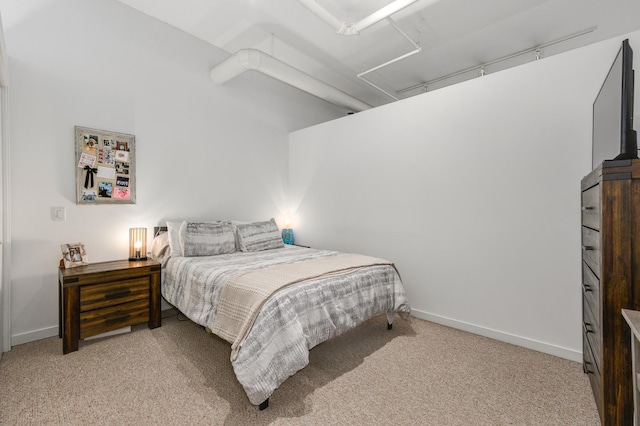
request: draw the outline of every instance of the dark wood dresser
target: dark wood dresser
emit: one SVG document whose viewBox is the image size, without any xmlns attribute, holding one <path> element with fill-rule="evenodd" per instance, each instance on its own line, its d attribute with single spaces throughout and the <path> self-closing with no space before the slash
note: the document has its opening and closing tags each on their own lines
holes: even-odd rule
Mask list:
<svg viewBox="0 0 640 426">
<path fill-rule="evenodd" d="M 142 260 L 136 261 L 121 260 L 117 261 L 97 263 L 68 269 L 59 267 L 59 308 L 60 318 L 59 335 L 63 340 L 63 354 L 78 350 L 78 340 L 128 326 L 144 322 L 152 329 L 161 326 L 160 264 L 152 260 Z"/>
<path fill-rule="evenodd" d="M 583 345 L 583 369 L 589 376 L 602 425 L 633 425 L 633 394 L 630 340 L 630 331 L 625 322 L 621 309 L 640 309 L 640 160 L 604 161 L 581 181 L 582 197 L 582 261 Z"/>
</svg>

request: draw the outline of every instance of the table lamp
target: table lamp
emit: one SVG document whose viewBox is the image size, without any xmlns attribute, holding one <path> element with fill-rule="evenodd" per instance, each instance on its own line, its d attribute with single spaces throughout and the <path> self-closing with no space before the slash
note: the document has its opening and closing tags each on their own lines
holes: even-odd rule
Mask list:
<svg viewBox="0 0 640 426">
<path fill-rule="evenodd" d="M 147 239 L 146 234 L 147 228 L 129 228 L 129 260 L 146 260 L 146 245 Z"/>
</svg>

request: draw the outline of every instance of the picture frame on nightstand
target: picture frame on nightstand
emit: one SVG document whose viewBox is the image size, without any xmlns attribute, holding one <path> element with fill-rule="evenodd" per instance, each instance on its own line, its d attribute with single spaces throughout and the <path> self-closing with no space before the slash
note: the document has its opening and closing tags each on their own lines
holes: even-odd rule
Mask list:
<svg viewBox="0 0 640 426">
<path fill-rule="evenodd" d="M 76 242 L 78 243 L 61 244 L 61 248 L 63 257 L 64 265 L 66 269 L 80 266 L 88 265 L 89 264 L 87 255 L 84 244 L 81 242 Z"/>
</svg>

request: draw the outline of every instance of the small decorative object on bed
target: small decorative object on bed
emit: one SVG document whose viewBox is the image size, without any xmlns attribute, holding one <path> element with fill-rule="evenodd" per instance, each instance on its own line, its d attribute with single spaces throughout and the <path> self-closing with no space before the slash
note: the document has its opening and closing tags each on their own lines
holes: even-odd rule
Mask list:
<svg viewBox="0 0 640 426">
<path fill-rule="evenodd" d="M 386 314 L 389 329 L 396 312 L 406 320 L 410 312 L 407 297 L 399 275 L 392 261 L 366 256 L 285 245 L 274 219 L 265 222 L 235 223 L 238 250 L 212 255 L 189 255 L 179 247 L 184 234 L 174 231 L 181 222 L 168 222 L 168 236 L 157 235 L 152 244 L 151 256 L 165 265 L 162 293 L 165 299 L 193 321 L 209 329 L 231 344 L 231 362 L 238 380 L 243 387 L 251 403 L 265 409 L 270 396 L 287 378 L 309 364 L 309 351 L 315 346 L 343 333 L 380 314 Z M 221 241 L 226 237 L 217 236 L 214 240 Z"/>
<path fill-rule="evenodd" d="M 147 253 L 146 248 L 147 238 L 146 234 L 147 228 L 129 228 L 129 260 L 144 260 L 147 258 L 146 253 Z"/>
<path fill-rule="evenodd" d="M 81 266 L 88 265 L 88 258 L 86 253 L 84 244 L 80 242 L 76 243 L 66 244 L 61 244 L 61 247 L 63 258 L 65 268 L 71 268 Z"/>
<path fill-rule="evenodd" d="M 135 204 L 136 200 L 135 181 L 135 137 L 131 135 L 75 126 L 76 157 L 76 204 Z"/>
</svg>

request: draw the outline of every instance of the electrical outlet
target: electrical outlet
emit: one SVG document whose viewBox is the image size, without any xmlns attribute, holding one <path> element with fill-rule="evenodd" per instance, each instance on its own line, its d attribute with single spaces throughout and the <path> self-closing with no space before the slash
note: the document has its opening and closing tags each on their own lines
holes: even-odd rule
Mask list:
<svg viewBox="0 0 640 426">
<path fill-rule="evenodd" d="M 52 220 L 55 221 L 65 221 L 66 219 L 66 209 L 63 207 L 52 207 Z"/>
</svg>

